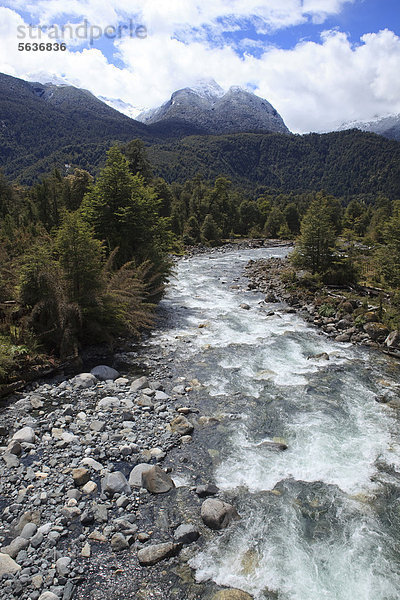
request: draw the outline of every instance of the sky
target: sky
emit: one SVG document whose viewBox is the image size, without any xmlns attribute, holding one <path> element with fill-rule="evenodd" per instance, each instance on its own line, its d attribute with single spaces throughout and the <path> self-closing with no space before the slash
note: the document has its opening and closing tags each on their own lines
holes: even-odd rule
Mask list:
<svg viewBox="0 0 400 600">
<path fill-rule="evenodd" d="M 121 100 L 131 106 L 132 117 L 142 110 L 160 105 L 176 90 L 196 84 L 199 80 L 213 79 L 226 90 L 233 85 L 241 86 L 268 100 L 279 112 L 290 130 L 297 133 L 331 131 L 346 123 L 400 113 L 400 0 L 36 0 L 0 0 L 0 72 L 31 81 L 66 83 L 89 90 L 97 96 Z M 48 43 L 45 50 L 33 50 L 33 44 Z M 65 41 L 66 51 L 56 50 L 54 44 Z"/>
</svg>

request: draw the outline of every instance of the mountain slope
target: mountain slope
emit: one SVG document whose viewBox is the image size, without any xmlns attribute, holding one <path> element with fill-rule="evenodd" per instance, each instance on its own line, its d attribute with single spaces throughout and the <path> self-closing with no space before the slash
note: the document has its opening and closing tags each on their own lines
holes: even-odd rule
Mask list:
<svg viewBox="0 0 400 600">
<path fill-rule="evenodd" d="M 376 133 L 389 139 L 400 141 L 400 114 L 380 118 L 370 121 L 356 121 L 344 124 L 339 130 L 346 130 L 354 128 L 364 131 Z"/>
<path fill-rule="evenodd" d="M 182 89 L 173 93 L 170 100 L 158 108 L 144 112 L 137 116 L 137 120 L 147 124 L 174 122 L 183 122 L 203 129 L 206 133 L 217 134 L 244 132 L 267 132 L 290 133 L 281 117 L 269 102 L 239 87 L 232 87 L 226 93 L 212 80 L 205 85 Z"/>
<path fill-rule="evenodd" d="M 78 151 L 83 144 L 98 144 L 108 146 L 115 140 L 126 141 L 139 137 L 143 139 L 153 139 L 146 126 L 125 116 L 103 103 L 89 92 L 69 86 L 58 86 L 50 84 L 29 83 L 0 73 L 0 165 L 9 177 L 16 178 L 26 167 L 33 167 L 38 161 L 42 161 L 52 153 L 60 148 L 69 147 L 69 156 L 73 160 L 73 152 Z M 47 170 L 52 165 L 43 164 L 43 170 Z M 69 162 L 68 156 L 63 162 Z"/>
</svg>

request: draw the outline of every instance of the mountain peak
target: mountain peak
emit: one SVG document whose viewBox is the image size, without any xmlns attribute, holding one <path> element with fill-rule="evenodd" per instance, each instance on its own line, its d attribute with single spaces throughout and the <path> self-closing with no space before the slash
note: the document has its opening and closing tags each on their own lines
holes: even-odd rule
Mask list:
<svg viewBox="0 0 400 600">
<path fill-rule="evenodd" d="M 148 125 L 163 122 L 175 123 L 179 122 L 199 128 L 205 133 L 220 134 L 242 132 L 269 132 L 290 133 L 280 115 L 268 101 L 239 86 L 231 86 L 227 92 L 212 79 L 199 80 L 192 86 L 175 91 L 169 100 L 160 107 L 143 112 L 136 116 L 137 120 Z"/>
</svg>

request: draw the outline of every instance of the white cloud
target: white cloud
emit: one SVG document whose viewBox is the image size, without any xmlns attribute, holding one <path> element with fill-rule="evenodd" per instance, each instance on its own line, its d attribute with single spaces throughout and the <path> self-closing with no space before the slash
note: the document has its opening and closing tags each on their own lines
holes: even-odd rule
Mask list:
<svg viewBox="0 0 400 600">
<path fill-rule="evenodd" d="M 154 26 L 154 32 L 144 40 L 128 37 L 115 41 L 116 52 L 125 67 L 117 68 L 97 49 L 47 53 L 17 52 L 16 26 L 25 23 L 16 11 L 0 7 L 0 71 L 25 79 L 45 81 L 57 77 L 100 96 L 119 99 L 138 107 L 149 107 L 161 104 L 177 89 L 193 84 L 197 79 L 212 77 L 223 87 L 252 84 L 257 94 L 268 99 L 282 115 L 289 128 L 297 132 L 329 130 L 354 119 L 367 119 L 400 111 L 400 38 L 389 30 L 365 34 L 357 45 L 352 45 L 345 34 L 339 31 L 327 31 L 322 35 L 320 43 L 305 41 L 290 50 L 268 47 L 256 57 L 249 53 L 242 56 L 236 52 L 237 47 L 221 44 L 214 46 L 205 34 L 193 39 L 188 33 L 182 40 L 170 33 L 174 22 L 183 28 L 185 23 L 203 25 L 229 9 L 242 16 L 268 17 L 273 26 L 309 16 L 320 18 L 339 10 L 345 2 L 338 0 L 289 0 L 282 11 L 282 0 L 272 0 L 261 3 L 257 0 L 204 0 L 202 4 L 181 0 L 112 0 L 106 3 L 95 3 L 99 14 L 105 16 L 140 6 Z M 34 7 L 45 5 L 51 18 L 65 5 L 56 0 L 40 0 Z M 68 4 L 69 20 L 73 20 L 72 9 L 82 10 L 82 3 Z M 87 12 L 95 8 L 93 0 L 87 0 Z M 242 40 L 247 46 L 251 52 L 252 42 Z M 294 9 L 292 15 L 287 7 Z"/>
</svg>

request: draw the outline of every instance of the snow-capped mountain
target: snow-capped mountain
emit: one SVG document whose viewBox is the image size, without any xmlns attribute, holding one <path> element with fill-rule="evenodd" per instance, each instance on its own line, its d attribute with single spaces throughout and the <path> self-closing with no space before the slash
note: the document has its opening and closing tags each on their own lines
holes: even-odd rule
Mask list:
<svg viewBox="0 0 400 600">
<path fill-rule="evenodd" d="M 367 121 L 356 121 L 348 122 L 342 125 L 339 130 L 357 129 L 378 134 L 390 139 L 400 141 L 400 114 L 383 117 L 378 117 L 375 119 Z"/>
<path fill-rule="evenodd" d="M 131 104 L 127 103 L 120 99 L 109 98 L 102 96 L 98 96 L 99 99 L 112 108 L 133 119 L 136 119 L 137 115 L 143 111 L 143 108 L 136 107 Z"/>
<path fill-rule="evenodd" d="M 269 132 L 290 133 L 282 118 L 269 102 L 242 88 L 234 86 L 225 92 L 214 80 L 204 80 L 193 86 L 182 89 L 173 93 L 170 99 L 160 107 L 143 112 L 136 116 L 137 120 L 148 125 L 163 122 L 183 122 L 201 129 L 206 133 L 213 133 L 218 134 L 240 132 Z"/>
</svg>

